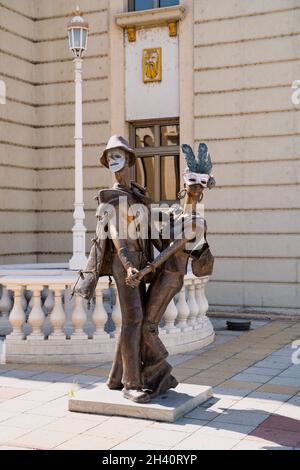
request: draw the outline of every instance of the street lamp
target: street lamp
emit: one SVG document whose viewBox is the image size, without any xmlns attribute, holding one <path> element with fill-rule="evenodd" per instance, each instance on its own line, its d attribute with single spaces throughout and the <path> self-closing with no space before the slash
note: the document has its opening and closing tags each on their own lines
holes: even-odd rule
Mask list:
<svg viewBox="0 0 300 470">
<path fill-rule="evenodd" d="M 75 197 L 73 218 L 75 223 L 72 229 L 73 235 L 73 255 L 69 262 L 69 268 L 72 270 L 78 270 L 84 268 L 87 260 L 85 252 L 85 239 L 86 229 L 83 223 L 85 219 L 83 197 L 83 167 L 82 144 L 82 66 L 84 53 L 87 49 L 88 29 L 88 23 L 84 21 L 78 6 L 72 19 L 68 25 L 69 47 L 74 56 L 75 72 Z"/>
</svg>

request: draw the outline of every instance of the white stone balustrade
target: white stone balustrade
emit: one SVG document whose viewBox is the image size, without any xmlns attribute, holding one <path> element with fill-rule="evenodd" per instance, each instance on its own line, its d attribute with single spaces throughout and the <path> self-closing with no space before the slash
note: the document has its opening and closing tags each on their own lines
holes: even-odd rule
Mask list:
<svg viewBox="0 0 300 470">
<path fill-rule="evenodd" d="M 115 284 L 110 287 L 114 290 L 116 300 L 110 309 L 104 301 L 104 291 L 108 293 L 109 283 L 107 277 L 100 278 L 96 289 L 94 301 L 89 304 L 79 296 L 70 299 L 70 293 L 76 278 L 76 273 L 66 271 L 64 275 L 46 276 L 20 276 L 4 275 L 0 276 L 0 283 L 2 287 L 2 295 L 0 299 L 0 316 L 7 316 L 10 323 L 11 333 L 6 335 L 6 361 L 26 363 L 97 363 L 106 362 L 112 359 L 115 347 L 116 338 L 121 331 L 122 319 L 119 300 Z M 197 278 L 187 273 L 181 292 L 169 304 L 165 313 L 160 331 L 162 340 L 170 353 L 186 352 L 203 347 L 213 341 L 214 335 L 212 324 L 206 315 L 208 304 L 205 294 L 205 285 L 209 278 Z M 24 295 L 25 290 L 33 292 L 28 308 Z M 29 315 L 26 321 L 25 309 Z M 9 293 L 13 292 L 13 302 Z M 108 330 L 107 325 L 113 325 Z M 0 322 L 0 334 L 2 334 Z"/>
</svg>

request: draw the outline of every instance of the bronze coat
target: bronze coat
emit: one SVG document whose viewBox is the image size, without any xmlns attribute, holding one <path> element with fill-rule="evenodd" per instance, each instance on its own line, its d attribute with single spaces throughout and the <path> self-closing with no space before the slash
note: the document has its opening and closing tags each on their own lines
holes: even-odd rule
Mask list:
<svg viewBox="0 0 300 470">
<path fill-rule="evenodd" d="M 109 276 L 113 274 L 112 267 L 113 257 L 116 250 L 112 241 L 108 233 L 108 228 L 112 207 L 118 214 L 119 202 L 119 198 L 127 195 L 127 202 L 128 206 L 135 204 L 149 205 L 151 201 L 145 194 L 145 189 L 136 184 L 132 183 L 130 188 L 124 187 L 120 185 L 115 185 L 113 189 L 100 190 L 96 198 L 99 203 L 96 213 L 98 220 L 96 230 L 96 234 L 92 241 L 92 245 L 85 270 L 81 273 L 81 277 L 74 290 L 76 293 L 89 300 L 93 297 L 94 293 L 99 277 L 104 276 Z M 137 243 L 143 244 L 137 249 L 143 252 L 146 260 L 150 263 L 153 259 L 153 250 L 150 238 L 150 227 L 148 223 L 149 237 L 141 242 L 139 238 Z M 153 242 L 158 249 L 161 249 L 161 239 L 157 238 Z M 128 253 L 128 263 L 130 266 L 130 253 Z"/>
</svg>

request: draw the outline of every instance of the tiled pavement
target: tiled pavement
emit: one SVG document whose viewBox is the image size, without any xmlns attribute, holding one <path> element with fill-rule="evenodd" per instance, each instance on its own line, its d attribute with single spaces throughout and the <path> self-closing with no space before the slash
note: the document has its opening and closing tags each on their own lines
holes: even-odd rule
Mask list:
<svg viewBox="0 0 300 470">
<path fill-rule="evenodd" d="M 253 321 L 253 329 L 246 333 L 226 331 L 224 319 L 214 319 L 217 336 L 215 342 L 201 351 L 170 357 L 176 377 L 182 382 L 213 385 L 214 397 L 175 423 L 163 423 L 136 419 L 72 413 L 67 410 L 68 394 L 73 393 L 80 387 L 91 387 L 106 380 L 110 364 L 99 367 L 91 366 L 0 365 L 0 449 L 183 449 L 187 450 L 216 449 L 300 449 L 300 365 L 292 364 L 292 342 L 300 338 L 300 322 L 284 321 L 261 322 Z"/>
</svg>

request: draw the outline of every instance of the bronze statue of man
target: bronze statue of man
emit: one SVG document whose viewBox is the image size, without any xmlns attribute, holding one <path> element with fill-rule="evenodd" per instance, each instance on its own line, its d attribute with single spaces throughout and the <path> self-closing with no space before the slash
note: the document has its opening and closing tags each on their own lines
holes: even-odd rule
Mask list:
<svg viewBox="0 0 300 470">
<path fill-rule="evenodd" d="M 132 289 L 126 285 L 126 277 L 130 278 L 139 270 L 143 269 L 152 258 L 151 241 L 147 233 L 145 237 L 140 230 L 141 226 L 150 222 L 148 205 L 152 202 L 147 195 L 145 189 L 135 183 L 130 182 L 130 168 L 135 162 L 135 154 L 123 137 L 114 135 L 110 138 L 106 148 L 100 159 L 101 163 L 114 174 L 116 181 L 112 189 L 100 190 L 97 197 L 99 204 L 97 211 L 98 220 L 95 237 L 86 268 L 74 292 L 88 299 L 92 298 L 99 277 L 103 275 L 113 275 L 116 283 L 120 302 L 122 317 L 122 325 L 116 348 L 114 360 L 107 384 L 110 389 L 122 389 L 124 397 L 135 402 L 144 403 L 149 401 L 150 397 L 143 389 L 141 375 L 141 338 L 144 313 L 145 283 L 143 282 L 136 288 Z M 129 209 L 137 204 L 139 205 L 139 225 L 135 226 L 134 218 Z M 156 239 L 156 245 L 159 249 L 159 239 Z M 143 210 L 146 218 L 143 222 Z M 131 230 L 127 230 L 130 223 Z"/>
</svg>

